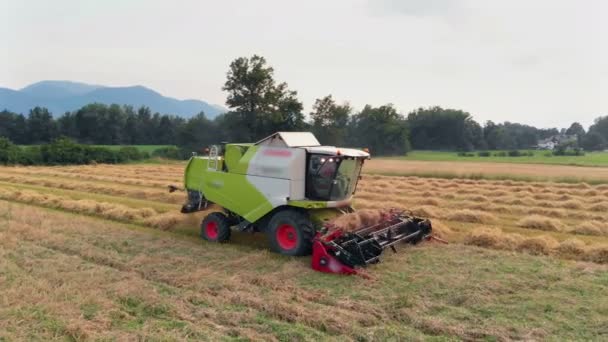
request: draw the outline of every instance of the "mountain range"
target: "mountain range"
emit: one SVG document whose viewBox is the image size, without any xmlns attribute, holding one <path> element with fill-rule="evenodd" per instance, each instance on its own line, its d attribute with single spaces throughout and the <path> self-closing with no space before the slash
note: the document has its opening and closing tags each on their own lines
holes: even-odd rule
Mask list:
<svg viewBox="0 0 608 342">
<path fill-rule="evenodd" d="M 146 106 L 150 108 L 152 112 L 158 112 L 162 114 L 172 114 L 188 118 L 203 111 L 210 119 L 227 110 L 221 106 L 210 104 L 204 101 L 190 99 L 186 101 L 164 96 L 153 90 L 140 85 L 123 87 L 116 87 L 97 85 L 68 81 L 52 81 L 48 80 L 35 83 L 18 90 L 0 87 L 0 110 L 8 110 L 13 112 L 27 114 L 29 110 L 37 106 L 45 107 L 57 117 L 67 111 L 73 111 L 91 103 L 130 105 L 135 107 Z"/>
</svg>

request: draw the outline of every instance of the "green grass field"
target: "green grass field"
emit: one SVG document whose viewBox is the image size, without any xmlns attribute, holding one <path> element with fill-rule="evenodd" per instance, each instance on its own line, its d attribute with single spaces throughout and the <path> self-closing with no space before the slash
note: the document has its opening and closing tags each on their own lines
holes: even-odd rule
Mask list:
<svg viewBox="0 0 608 342">
<path fill-rule="evenodd" d="M 424 151 L 411 151 L 407 156 L 390 158 L 393 159 L 414 160 L 421 161 L 443 161 L 466 162 L 486 162 L 538 164 L 570 165 L 581 166 L 608 166 L 608 152 L 589 152 L 582 156 L 545 156 L 549 151 L 542 151 L 532 150 L 535 156 L 513 157 L 499 157 L 495 156 L 493 151 L 491 157 L 480 157 L 476 155 L 472 157 L 466 157 L 458 156 L 458 152 Z"/>
<path fill-rule="evenodd" d="M 95 146 L 107 148 L 113 150 L 117 150 L 123 147 L 130 146 L 135 147 L 142 152 L 146 152 L 151 153 L 160 148 L 170 147 L 174 145 L 95 145 Z"/>
</svg>

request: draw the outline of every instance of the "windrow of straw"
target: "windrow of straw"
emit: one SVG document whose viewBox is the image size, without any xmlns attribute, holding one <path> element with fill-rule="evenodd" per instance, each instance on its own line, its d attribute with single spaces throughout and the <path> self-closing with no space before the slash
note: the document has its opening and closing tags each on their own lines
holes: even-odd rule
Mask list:
<svg viewBox="0 0 608 342">
<path fill-rule="evenodd" d="M 376 209 L 363 209 L 352 213 L 341 215 L 334 219 L 329 222 L 330 226 L 334 226 L 336 229 L 340 229 L 347 232 L 356 230 L 360 228 L 377 224 L 381 221 L 384 213 L 386 213 L 386 210 Z"/>
<path fill-rule="evenodd" d="M 110 173 L 102 172 L 95 172 L 79 174 L 80 173 L 72 173 L 75 175 L 82 175 L 83 177 L 96 176 L 102 176 L 113 179 L 123 177 L 127 174 L 130 179 L 135 179 L 144 181 L 150 183 L 162 183 L 173 182 L 178 181 L 183 178 L 183 173 L 176 175 L 171 175 L 167 174 L 163 175 L 155 175 L 144 173 L 133 173 L 126 170 L 123 172 L 114 172 Z"/>
<path fill-rule="evenodd" d="M 473 201 L 489 205 L 483 210 L 481 206 L 463 207 L 469 209 L 491 211 L 490 204 L 498 204 L 543 209 L 553 208 L 579 211 L 572 218 L 589 219 L 582 212 L 587 210 L 599 212 L 608 212 L 608 205 L 599 189 L 589 188 L 579 185 L 563 187 L 556 183 L 510 183 L 506 181 L 506 185 L 490 181 L 458 182 L 459 188 L 453 188 L 447 185 L 457 182 L 451 179 L 449 184 L 446 180 L 439 181 L 435 179 L 427 181 L 426 186 L 415 186 L 418 182 L 413 177 L 389 178 L 377 178 L 373 179 L 368 176 L 366 181 L 362 182 L 361 193 L 367 199 L 381 200 L 388 195 L 396 195 L 391 197 L 391 201 L 402 202 L 406 207 L 414 205 L 456 205 L 451 203 L 435 203 L 435 199 L 462 201 Z M 410 200 L 421 196 L 425 198 L 425 202 Z M 514 210 L 501 210 L 506 213 Z"/>
<path fill-rule="evenodd" d="M 589 246 L 577 239 L 569 239 L 559 242 L 551 236 L 542 236 L 525 237 L 518 234 L 505 234 L 498 228 L 480 227 L 470 232 L 465 236 L 464 243 L 467 245 L 472 245 L 487 248 L 523 252 L 536 255 L 554 255 L 562 258 L 587 261 L 604 264 L 608 263 L 608 245 L 601 245 Z"/>
<path fill-rule="evenodd" d="M 71 212 L 101 217 L 117 221 L 135 223 L 162 229 L 170 229 L 180 225 L 197 226 L 204 215 L 210 210 L 214 210 L 215 207 L 210 207 L 207 211 L 191 215 L 184 215 L 178 212 L 159 213 L 153 209 L 149 208 L 133 208 L 125 205 L 114 203 L 102 202 L 86 199 L 77 200 L 52 194 L 44 193 L 40 193 L 28 190 L 4 189 L 0 188 L 0 199 L 15 201 L 45 207 L 64 210 Z"/>
<path fill-rule="evenodd" d="M 497 228 L 479 227 L 466 235 L 465 238 L 464 243 L 468 245 L 473 245 L 481 247 L 496 249 L 515 250 L 520 243 L 524 240 L 524 237 L 518 234 L 503 234 L 501 230 Z"/>
<path fill-rule="evenodd" d="M 415 177 L 408 177 L 376 178 L 376 176 L 366 176 L 369 181 L 380 180 L 384 180 L 402 182 L 415 185 L 424 185 L 432 187 L 456 187 L 469 188 L 478 190 L 497 189 L 501 189 L 510 192 L 545 192 L 558 191 L 565 193 L 580 195 L 590 195 L 608 190 L 605 185 L 594 186 L 583 183 L 576 184 L 566 183 L 544 182 L 540 183 L 536 182 L 519 182 L 508 180 L 503 181 L 497 180 L 478 180 L 456 179 L 436 179 L 424 178 L 428 182 L 421 181 L 417 181 Z"/>
<path fill-rule="evenodd" d="M 76 179 L 86 181 L 93 181 L 108 182 L 118 184 L 132 185 L 161 188 L 167 186 L 168 184 L 179 183 L 181 182 L 181 177 L 172 177 L 165 180 L 151 180 L 144 177 L 140 177 L 125 171 L 121 176 L 110 176 L 97 173 L 93 174 L 81 173 L 72 173 L 61 171 L 45 170 L 41 170 L 25 168 L 25 170 L 9 168 L 0 168 L 0 173 L 6 175 L 26 175 L 42 177 L 51 177 L 65 179 Z"/>
<path fill-rule="evenodd" d="M 91 200 L 85 199 L 76 200 L 52 194 L 45 194 L 27 190 L 20 190 L 0 189 L 0 198 L 8 200 L 18 201 L 24 203 L 61 209 L 78 213 L 93 215 L 115 220 L 132 222 L 141 220 L 148 217 L 158 214 L 155 210 L 150 208 L 133 208 L 123 205 L 115 203 L 99 202 Z"/>
<path fill-rule="evenodd" d="M 497 220 L 496 216 L 492 215 L 492 214 L 480 211 L 465 209 L 457 210 L 449 212 L 445 215 L 445 218 L 451 221 L 467 222 L 472 223 L 491 223 Z"/>
<path fill-rule="evenodd" d="M 572 233 L 585 235 L 604 236 L 608 236 L 608 224 L 599 221 L 595 221 L 586 221 L 582 222 L 573 228 L 568 232 Z"/>
<path fill-rule="evenodd" d="M 559 220 L 539 215 L 531 215 L 521 219 L 517 224 L 518 226 L 526 228 L 541 230 L 558 232 L 563 230 L 563 224 Z"/>
<path fill-rule="evenodd" d="M 454 231 L 448 226 L 441 221 L 437 220 L 433 220 L 432 223 L 432 235 L 443 239 L 449 239 L 454 233 Z"/>
<path fill-rule="evenodd" d="M 65 180 L 53 178 L 45 178 L 22 176 L 8 176 L 0 174 L 0 181 L 7 181 L 13 183 L 41 186 L 52 188 L 77 191 L 84 192 L 97 193 L 122 196 L 139 199 L 149 199 L 172 203 L 179 203 L 183 201 L 184 195 L 181 193 L 170 193 L 165 189 L 149 189 L 113 184 L 102 184 L 87 182 L 69 180 Z"/>
</svg>

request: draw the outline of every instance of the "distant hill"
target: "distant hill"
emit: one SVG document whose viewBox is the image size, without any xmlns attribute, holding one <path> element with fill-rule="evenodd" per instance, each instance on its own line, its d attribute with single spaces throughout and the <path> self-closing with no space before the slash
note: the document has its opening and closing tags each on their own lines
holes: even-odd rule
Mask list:
<svg viewBox="0 0 608 342">
<path fill-rule="evenodd" d="M 0 110 L 6 109 L 14 112 L 27 114 L 30 109 L 37 106 L 46 107 L 57 117 L 67 111 L 74 111 L 89 103 L 95 103 L 129 105 L 136 107 L 147 106 L 154 112 L 158 112 L 162 114 L 172 114 L 184 117 L 190 117 L 203 111 L 210 119 L 227 110 L 223 107 L 198 100 L 181 100 L 164 96 L 153 90 L 142 86 L 114 87 L 96 85 L 67 81 L 42 81 L 27 86 L 19 90 L 14 90 L 6 88 L 0 88 Z"/>
</svg>

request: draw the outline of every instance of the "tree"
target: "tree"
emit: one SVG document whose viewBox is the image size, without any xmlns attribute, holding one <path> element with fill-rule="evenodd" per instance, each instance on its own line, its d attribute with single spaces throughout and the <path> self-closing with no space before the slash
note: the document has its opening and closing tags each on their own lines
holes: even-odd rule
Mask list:
<svg viewBox="0 0 608 342">
<path fill-rule="evenodd" d="M 575 122 L 571 124 L 571 126 L 564 132 L 568 135 L 576 135 L 577 145 L 581 146 L 582 145 L 582 141 L 585 135 L 585 130 L 581 124 L 577 122 Z"/>
<path fill-rule="evenodd" d="M 262 131 L 264 136 L 272 133 L 276 131 L 295 131 L 303 129 L 305 127 L 304 114 L 302 113 L 303 105 L 297 98 L 297 91 L 289 90 L 286 83 L 280 83 L 275 89 L 274 93 L 273 104 L 268 112 L 262 117 L 264 118 Z"/>
<path fill-rule="evenodd" d="M 260 56 L 255 55 L 249 58 L 243 57 L 238 58 L 231 63 L 227 75 L 227 79 L 222 89 L 228 92 L 226 103 L 233 112 L 219 119 L 223 123 L 229 125 L 229 127 L 241 130 L 236 136 L 242 137 L 246 141 L 253 141 L 271 133 L 277 129 L 292 130 L 302 128 L 305 120 L 302 111 L 302 104 L 297 99 L 297 92 L 288 90 L 287 83 L 275 84 L 273 68 L 266 65 L 266 59 Z"/>
<path fill-rule="evenodd" d="M 356 146 L 369 148 L 372 154 L 377 155 L 404 155 L 410 150 L 410 146 L 408 138 L 408 130 L 407 123 L 404 117 L 397 113 L 394 107 L 390 104 L 375 108 L 367 104 L 362 111 L 353 117 L 350 123 L 350 143 Z"/>
<path fill-rule="evenodd" d="M 486 143 L 487 148 L 493 150 L 498 149 L 503 133 L 502 128 L 494 123 L 494 122 L 489 120 L 485 124 L 484 129 L 483 127 L 484 140 Z"/>
<path fill-rule="evenodd" d="M 36 107 L 30 111 L 26 122 L 27 128 L 27 132 L 30 142 L 34 144 L 47 143 L 51 141 L 57 137 L 57 126 L 50 112 L 46 108 Z"/>
<path fill-rule="evenodd" d="M 515 123 L 505 122 L 500 124 L 496 124 L 491 121 L 487 121 L 483 130 L 484 138 L 488 149 L 516 149 L 531 148 L 536 145 L 541 135 L 540 130 L 534 127 Z"/>
<path fill-rule="evenodd" d="M 503 126 L 505 130 L 505 135 L 513 140 L 510 143 L 511 146 L 505 146 L 504 148 L 512 149 L 516 149 L 531 148 L 535 146 L 539 140 L 537 130 L 536 128 L 531 126 L 516 123 L 504 122 Z"/>
<path fill-rule="evenodd" d="M 264 57 L 255 55 L 250 58 L 242 57 L 238 58 L 231 63 L 227 75 L 227 79 L 222 89 L 228 92 L 226 103 L 234 112 L 238 113 L 237 117 L 245 130 L 247 130 L 247 134 L 252 140 L 256 138 L 260 129 L 260 117 L 265 113 L 270 112 L 270 105 L 275 92 L 275 82 L 273 78 L 274 71 L 272 67 L 266 65 L 266 61 Z"/>
<path fill-rule="evenodd" d="M 179 146 L 183 147 L 191 152 L 201 152 L 206 147 L 210 145 L 219 143 L 222 137 L 220 132 L 218 131 L 216 123 L 207 119 L 203 111 L 197 115 L 189 119 L 181 128 L 178 133 L 177 142 Z"/>
<path fill-rule="evenodd" d="M 132 106 L 125 106 L 123 107 L 125 114 L 125 119 L 124 134 L 125 138 L 124 138 L 123 142 L 131 145 L 139 143 L 140 139 L 138 129 L 139 124 L 138 123 L 138 119 Z"/>
<path fill-rule="evenodd" d="M 468 120 L 465 120 L 464 125 L 463 139 L 464 143 L 464 149 L 468 151 L 476 149 L 486 149 L 487 145 L 484 139 L 483 129 L 479 123 L 472 119 Z"/>
<path fill-rule="evenodd" d="M 67 112 L 57 119 L 58 135 L 68 137 L 75 139 L 79 136 L 78 130 L 76 125 L 75 114 L 71 112 Z"/>
<path fill-rule="evenodd" d="M 149 107 L 145 106 L 141 106 L 137 111 L 136 142 L 138 144 L 152 144 L 154 138 L 154 134 L 155 130 L 152 118 L 152 113 Z"/>
<path fill-rule="evenodd" d="M 606 149 L 606 139 L 603 138 L 602 135 L 594 131 L 590 131 L 589 133 L 583 136 L 581 141 L 581 145 L 585 150 L 594 151 L 600 151 Z"/>
<path fill-rule="evenodd" d="M 348 103 L 341 105 L 337 105 L 333 99 L 331 94 L 327 96 L 316 100 L 313 106 L 313 110 L 310 114 L 312 121 L 312 131 L 320 141 L 323 144 L 337 146 L 341 146 L 346 142 L 347 126 L 352 109 Z"/>
<path fill-rule="evenodd" d="M 595 133 L 603 139 L 603 141 L 608 141 L 608 116 L 601 116 L 597 118 L 596 118 L 593 125 L 591 125 L 589 129 L 588 134 Z M 595 135 L 592 139 L 597 141 L 597 137 Z"/>
<path fill-rule="evenodd" d="M 180 126 L 184 124 L 185 120 L 181 117 L 164 115 L 160 118 L 155 137 L 155 144 L 172 145 L 177 143 L 177 136 Z"/>
<path fill-rule="evenodd" d="M 538 138 L 541 139 L 546 139 L 559 134 L 560 133 L 558 129 L 556 128 L 549 128 L 547 129 L 537 129 Z"/>
<path fill-rule="evenodd" d="M 77 132 L 77 140 L 82 143 L 91 143 L 89 144 L 99 143 L 100 136 L 104 133 L 100 128 L 105 117 L 107 109 L 107 105 L 96 103 L 95 103 L 84 106 L 75 113 L 75 125 Z"/>
<path fill-rule="evenodd" d="M 585 130 L 581 124 L 577 122 L 575 122 L 571 124 L 571 125 L 566 131 L 565 133 L 568 135 L 573 135 L 582 136 L 585 134 Z"/>
<path fill-rule="evenodd" d="M 416 149 L 449 149 L 470 150 L 484 146 L 482 130 L 480 125 L 472 119 L 470 114 L 461 110 L 449 109 L 444 109 L 438 106 L 427 108 L 420 108 L 412 112 L 408 116 L 408 121 L 410 128 L 412 146 Z"/>
<path fill-rule="evenodd" d="M 18 144 L 23 144 L 28 143 L 29 139 L 27 132 L 27 126 L 25 117 L 21 114 L 12 113 L 4 109 L 0 114 L 0 136 L 3 136 L 14 142 Z"/>
<path fill-rule="evenodd" d="M 125 124 L 126 120 L 126 116 L 120 106 L 116 104 L 111 104 L 107 110 L 107 114 L 105 119 L 103 123 L 102 122 L 104 133 L 102 137 L 103 144 L 109 144 L 114 145 L 123 143 L 123 131 Z"/>
<path fill-rule="evenodd" d="M 3 165 L 12 164 L 16 161 L 18 153 L 18 147 L 13 144 L 8 137 L 0 136 L 0 164 Z"/>
</svg>

